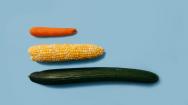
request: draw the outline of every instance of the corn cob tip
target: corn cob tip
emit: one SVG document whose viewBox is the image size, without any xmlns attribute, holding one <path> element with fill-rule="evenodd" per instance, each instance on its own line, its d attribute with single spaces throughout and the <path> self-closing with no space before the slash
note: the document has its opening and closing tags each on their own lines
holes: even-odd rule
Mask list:
<svg viewBox="0 0 188 105">
<path fill-rule="evenodd" d="M 104 48 L 101 47 L 97 45 L 91 44 L 45 44 L 41 45 L 35 45 L 29 48 L 28 51 L 31 56 L 31 58 L 33 61 L 40 62 L 55 62 L 59 61 L 64 62 L 64 61 L 81 60 L 95 58 L 100 56 L 104 54 Z"/>
</svg>

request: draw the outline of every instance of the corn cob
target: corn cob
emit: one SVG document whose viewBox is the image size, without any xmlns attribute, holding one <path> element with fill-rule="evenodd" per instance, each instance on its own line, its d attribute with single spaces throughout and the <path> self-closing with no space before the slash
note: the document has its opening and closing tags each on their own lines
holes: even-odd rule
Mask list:
<svg viewBox="0 0 188 105">
<path fill-rule="evenodd" d="M 101 47 L 96 45 L 90 44 L 44 44 L 42 45 L 36 45 L 29 48 L 28 51 L 31 56 L 31 58 L 33 61 L 40 62 L 56 62 L 61 61 L 61 62 L 65 61 L 80 60 L 95 58 L 100 56 L 103 55 L 104 51 L 105 50 Z"/>
</svg>

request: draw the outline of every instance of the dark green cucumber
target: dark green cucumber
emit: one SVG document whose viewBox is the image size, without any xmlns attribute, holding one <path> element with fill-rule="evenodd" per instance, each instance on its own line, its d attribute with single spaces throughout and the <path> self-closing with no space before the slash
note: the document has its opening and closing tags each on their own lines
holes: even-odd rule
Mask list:
<svg viewBox="0 0 188 105">
<path fill-rule="evenodd" d="M 126 68 L 105 67 L 104 67 L 91 67 L 87 68 L 76 68 L 58 69 L 54 69 L 37 72 L 32 73 L 29 77 L 31 81 L 41 84 L 60 84 L 77 83 L 88 82 L 107 81 L 114 81 L 131 82 L 150 83 L 154 83 L 158 81 L 158 76 L 155 74 L 151 72 L 142 70 Z"/>
</svg>

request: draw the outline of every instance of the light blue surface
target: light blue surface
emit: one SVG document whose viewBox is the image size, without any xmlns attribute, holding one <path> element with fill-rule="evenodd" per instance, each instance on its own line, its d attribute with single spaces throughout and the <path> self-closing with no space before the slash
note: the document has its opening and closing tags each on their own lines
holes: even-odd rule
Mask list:
<svg viewBox="0 0 188 105">
<path fill-rule="evenodd" d="M 188 105 L 188 82 L 188 65 L 188 11 L 187 0 L 39 0 L 1 0 L 0 3 L 0 55 L 1 60 L 0 61 L 1 66 L 0 73 L 0 105 L 85 105 Z M 129 84 L 109 84 L 83 85 L 60 87 L 48 87 L 36 84 L 30 81 L 27 76 L 32 72 L 40 70 L 55 68 L 88 67 L 92 66 L 106 66 L 129 67 L 150 70 L 160 75 L 160 82 L 155 85 L 149 86 Z M 104 46 L 106 53 L 105 57 L 97 61 L 93 62 L 53 65 L 42 65 L 31 61 L 27 52 L 28 47 L 35 44 L 40 44 L 43 43 L 92 43 Z M 69 27 L 76 27 L 78 30 L 78 34 L 70 37 L 50 38 L 37 38 L 30 36 L 28 30 L 33 26 Z"/>
</svg>

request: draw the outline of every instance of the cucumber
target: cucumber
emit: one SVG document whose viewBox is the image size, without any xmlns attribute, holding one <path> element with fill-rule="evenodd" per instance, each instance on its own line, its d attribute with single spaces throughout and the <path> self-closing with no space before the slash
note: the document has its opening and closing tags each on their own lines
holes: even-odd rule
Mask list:
<svg viewBox="0 0 188 105">
<path fill-rule="evenodd" d="M 148 71 L 136 69 L 126 68 L 107 67 L 91 67 L 87 68 L 75 68 L 59 69 L 43 70 L 45 71 L 34 72 L 29 75 L 30 80 L 36 83 L 49 85 L 62 84 L 76 83 L 89 82 L 109 81 L 131 82 L 146 83 L 154 83 L 158 81 L 159 77 L 154 73 Z"/>
</svg>

